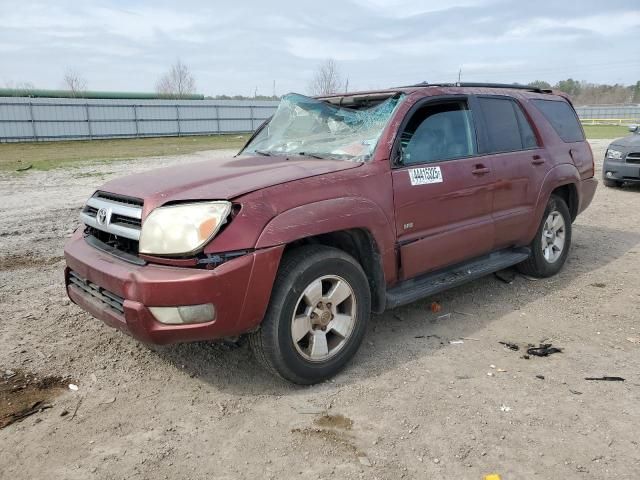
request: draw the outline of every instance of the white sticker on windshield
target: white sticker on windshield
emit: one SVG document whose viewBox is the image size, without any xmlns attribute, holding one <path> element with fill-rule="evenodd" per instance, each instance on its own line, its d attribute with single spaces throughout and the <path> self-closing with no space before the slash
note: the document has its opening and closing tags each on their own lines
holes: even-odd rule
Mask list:
<svg viewBox="0 0 640 480">
<path fill-rule="evenodd" d="M 440 183 L 443 182 L 442 172 L 439 166 L 434 167 L 428 167 L 409 169 L 409 173 L 410 181 L 412 186 L 436 183 Z"/>
</svg>

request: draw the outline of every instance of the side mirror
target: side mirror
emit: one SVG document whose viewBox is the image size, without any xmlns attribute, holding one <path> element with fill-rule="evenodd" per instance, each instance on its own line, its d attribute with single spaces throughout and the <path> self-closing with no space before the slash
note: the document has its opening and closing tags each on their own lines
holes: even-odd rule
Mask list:
<svg viewBox="0 0 640 480">
<path fill-rule="evenodd" d="M 640 126 L 636 124 L 630 124 L 628 128 L 630 132 L 636 133 L 640 133 L 639 128 Z"/>
</svg>

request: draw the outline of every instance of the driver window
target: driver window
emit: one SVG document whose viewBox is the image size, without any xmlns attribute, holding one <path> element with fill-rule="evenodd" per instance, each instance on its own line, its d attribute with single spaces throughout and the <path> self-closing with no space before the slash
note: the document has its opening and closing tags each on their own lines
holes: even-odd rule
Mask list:
<svg viewBox="0 0 640 480">
<path fill-rule="evenodd" d="M 402 164 L 407 165 L 440 161 L 466 157 L 476 155 L 477 151 L 475 131 L 471 114 L 466 102 L 450 102 L 436 105 L 429 105 L 417 111 L 410 120 L 401 136 L 402 152 Z"/>
</svg>

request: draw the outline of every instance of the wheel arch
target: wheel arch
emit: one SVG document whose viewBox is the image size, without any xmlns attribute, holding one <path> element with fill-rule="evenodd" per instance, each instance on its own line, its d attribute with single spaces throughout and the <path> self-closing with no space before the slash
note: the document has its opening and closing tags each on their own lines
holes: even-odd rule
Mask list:
<svg viewBox="0 0 640 480">
<path fill-rule="evenodd" d="M 578 171 L 574 165 L 570 164 L 562 164 L 553 168 L 548 172 L 543 181 L 539 192 L 534 214 L 535 221 L 530 227 L 528 238 L 530 242 L 534 238 L 539 226 L 547 204 L 552 194 L 558 195 L 567 203 L 571 216 L 573 222 L 577 216 L 580 202 L 577 185 L 580 181 L 580 176 Z"/>
<path fill-rule="evenodd" d="M 322 245 L 336 248 L 352 256 L 362 267 L 367 277 L 371 294 L 372 306 L 372 311 L 379 313 L 385 310 L 386 296 L 386 286 L 380 253 L 374 237 L 368 230 L 361 228 L 355 228 L 346 230 L 335 231 L 298 239 L 286 245 L 284 254 L 305 245 Z"/>
<path fill-rule="evenodd" d="M 334 247 L 344 251 L 355 258 L 361 265 L 368 278 L 372 296 L 372 308 L 374 312 L 382 312 L 385 307 L 385 299 L 386 283 L 395 281 L 397 273 L 395 269 L 395 234 L 392 224 L 379 206 L 370 200 L 358 197 L 344 197 L 336 199 L 330 199 L 299 206 L 281 213 L 270 221 L 258 238 L 256 248 L 264 248 L 277 245 L 285 245 L 289 251 L 297 246 L 308 244 L 320 244 Z"/>
</svg>

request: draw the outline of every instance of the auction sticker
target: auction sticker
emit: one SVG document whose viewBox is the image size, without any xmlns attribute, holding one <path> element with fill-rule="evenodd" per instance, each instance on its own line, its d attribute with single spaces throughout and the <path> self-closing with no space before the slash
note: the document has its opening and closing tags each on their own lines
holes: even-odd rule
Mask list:
<svg viewBox="0 0 640 480">
<path fill-rule="evenodd" d="M 440 183 L 443 182 L 442 172 L 439 166 L 433 167 L 425 167 L 419 168 L 409 169 L 409 173 L 410 181 L 412 186 L 436 183 Z"/>
</svg>

